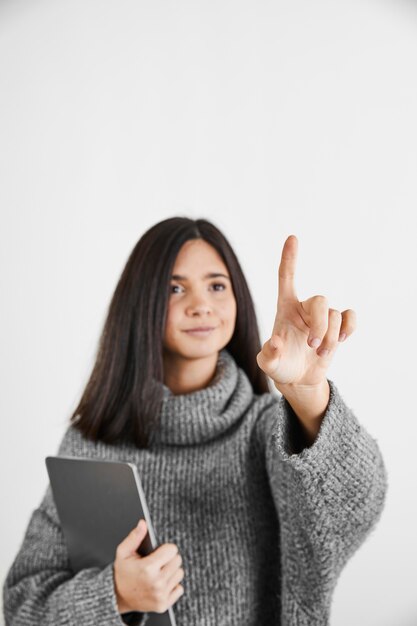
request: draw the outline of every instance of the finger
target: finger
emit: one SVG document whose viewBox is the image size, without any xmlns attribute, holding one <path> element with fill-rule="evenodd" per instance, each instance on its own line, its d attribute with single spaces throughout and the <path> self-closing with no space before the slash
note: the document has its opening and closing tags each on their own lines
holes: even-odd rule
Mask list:
<svg viewBox="0 0 417 626">
<path fill-rule="evenodd" d="M 169 561 L 166 565 L 161 568 L 161 575 L 167 579 L 168 579 L 181 567 L 182 563 L 182 559 L 181 554 L 177 553 L 174 558 Z"/>
<path fill-rule="evenodd" d="M 161 568 L 174 558 L 178 552 L 178 548 L 175 544 L 171 543 L 165 543 L 157 548 L 150 554 L 146 558 L 157 567 Z"/>
<path fill-rule="evenodd" d="M 351 309 L 349 309 L 342 312 L 342 324 L 341 324 L 339 340 L 341 342 L 343 341 L 353 333 L 356 328 L 357 324 L 357 319 L 355 311 Z"/>
<path fill-rule="evenodd" d="M 137 526 L 133 529 L 117 547 L 116 553 L 118 558 L 122 558 L 123 559 L 128 558 L 134 555 L 138 556 L 136 551 L 142 542 L 146 535 L 147 531 L 147 527 L 145 519 L 140 519 Z"/>
<path fill-rule="evenodd" d="M 256 358 L 259 367 L 263 369 L 267 367 L 268 363 L 274 359 L 279 359 L 282 355 L 284 345 L 283 341 L 279 335 L 273 334 L 271 338 L 263 344 L 262 349 L 257 355 Z"/>
<path fill-rule="evenodd" d="M 284 343 L 282 339 L 279 335 L 274 333 L 268 341 L 264 343 L 263 350 L 269 358 L 276 358 L 283 351 Z"/>
<path fill-rule="evenodd" d="M 168 589 L 174 589 L 178 583 L 179 584 L 184 578 L 184 569 L 181 567 L 174 571 L 166 580 L 166 584 Z"/>
<path fill-rule="evenodd" d="M 298 248 L 298 241 L 295 235 L 290 235 L 286 240 L 283 247 L 278 273 L 279 277 L 278 294 L 278 300 L 291 299 L 297 299 L 294 282 L 294 280 Z"/>
<path fill-rule="evenodd" d="M 169 597 L 168 604 L 169 607 L 172 607 L 175 602 L 184 594 L 184 589 L 182 585 L 177 585 L 175 589 L 172 592 Z"/>
<path fill-rule="evenodd" d="M 305 309 L 309 316 L 310 320 L 309 322 L 310 330 L 307 342 L 312 348 L 317 349 L 321 343 L 327 331 L 328 325 L 328 305 L 327 298 L 321 295 L 317 295 L 302 303 L 303 308 Z"/>
<path fill-rule="evenodd" d="M 328 318 L 328 327 L 327 331 L 317 352 L 318 356 L 325 358 L 330 356 L 337 346 L 340 330 L 342 319 L 342 314 L 337 310 L 333 309 L 329 309 Z"/>
</svg>

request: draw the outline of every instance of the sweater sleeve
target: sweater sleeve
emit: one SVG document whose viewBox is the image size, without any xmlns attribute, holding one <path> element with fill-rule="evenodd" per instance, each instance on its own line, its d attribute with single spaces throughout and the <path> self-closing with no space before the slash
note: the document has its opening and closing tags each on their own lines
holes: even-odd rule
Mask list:
<svg viewBox="0 0 417 626">
<path fill-rule="evenodd" d="M 333 381 L 329 380 L 330 398 L 317 438 L 309 448 L 301 440 L 296 416 L 287 400 L 282 396 L 268 408 L 257 424 L 258 433 L 263 440 L 266 466 L 272 494 L 279 517 L 283 573 L 282 590 L 283 600 L 297 624 L 323 624 L 323 616 L 329 612 L 332 593 L 343 566 L 364 541 L 379 520 L 383 509 L 387 488 L 387 473 L 378 444 L 358 421 L 352 410 L 347 406 Z"/>
<path fill-rule="evenodd" d="M 3 589 L 3 607 L 6 626 L 91 626 L 91 624 L 102 624 L 108 626 L 122 626 L 126 623 L 135 624 L 145 624 L 146 620 L 141 614 L 130 614 L 122 617 L 119 613 L 114 588 L 113 567 L 112 563 L 102 569 L 96 568 L 83 569 L 74 575 L 70 567 L 67 549 L 51 489 L 49 486 L 40 505 L 32 514 L 20 549 L 7 575 Z M 59 455 L 75 455 L 71 449 L 72 433 L 68 430 L 59 448 Z"/>
<path fill-rule="evenodd" d="M 112 563 L 102 570 L 95 568 L 85 569 L 74 575 L 70 568 L 66 546 L 57 517 L 49 486 L 40 506 L 32 514 L 22 545 L 8 574 L 3 589 L 4 612 L 6 626 L 65 626 L 86 626 L 96 622 L 111 626 L 123 626 L 123 622 L 118 612 L 114 589 Z"/>
</svg>

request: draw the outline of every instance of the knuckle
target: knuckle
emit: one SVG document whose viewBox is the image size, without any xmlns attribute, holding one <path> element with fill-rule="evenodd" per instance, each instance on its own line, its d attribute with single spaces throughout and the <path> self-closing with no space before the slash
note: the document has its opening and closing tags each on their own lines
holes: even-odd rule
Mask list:
<svg viewBox="0 0 417 626">
<path fill-rule="evenodd" d="M 356 316 L 355 316 L 350 319 L 350 323 L 354 329 L 355 328 L 356 328 L 357 323 L 357 319 Z"/>
<path fill-rule="evenodd" d="M 153 580 L 155 575 L 155 568 L 154 568 L 152 563 L 148 562 L 143 565 L 143 570 L 145 574 L 148 579 Z"/>
<path fill-rule="evenodd" d="M 353 328 L 356 326 L 356 322 L 357 318 L 355 311 L 351 309 L 349 309 L 342 312 L 342 316 L 345 324 L 351 328 Z"/>
<path fill-rule="evenodd" d="M 178 554 L 178 548 L 176 544 L 172 543 L 167 543 L 166 546 L 169 547 L 170 551 L 172 551 L 174 556 L 177 554 Z"/>
<path fill-rule="evenodd" d="M 338 333 L 336 332 L 341 330 L 342 322 L 341 317 L 337 315 L 334 315 L 329 318 L 329 329 L 334 333 Z"/>
<path fill-rule="evenodd" d="M 334 318 L 342 319 L 342 315 L 340 311 L 336 310 L 337 309 L 330 308 L 329 311 L 329 316 L 333 317 Z"/>
<path fill-rule="evenodd" d="M 178 546 L 173 543 L 172 545 L 174 553 L 174 557 L 177 557 L 179 554 Z"/>
</svg>

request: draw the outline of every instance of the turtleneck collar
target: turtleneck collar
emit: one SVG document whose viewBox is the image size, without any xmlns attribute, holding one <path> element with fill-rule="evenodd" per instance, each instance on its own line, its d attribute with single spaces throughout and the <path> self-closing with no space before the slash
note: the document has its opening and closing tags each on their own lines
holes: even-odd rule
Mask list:
<svg viewBox="0 0 417 626">
<path fill-rule="evenodd" d="M 253 395 L 252 387 L 244 371 L 236 363 L 233 357 L 226 349 L 222 349 L 219 353 L 214 377 L 207 387 L 187 394 L 174 395 L 166 385 L 162 384 L 163 390 L 163 395 L 158 432 L 154 433 L 154 441 L 158 443 L 181 445 L 189 445 L 202 443 L 214 438 L 232 426 L 242 415 L 251 402 Z"/>
</svg>

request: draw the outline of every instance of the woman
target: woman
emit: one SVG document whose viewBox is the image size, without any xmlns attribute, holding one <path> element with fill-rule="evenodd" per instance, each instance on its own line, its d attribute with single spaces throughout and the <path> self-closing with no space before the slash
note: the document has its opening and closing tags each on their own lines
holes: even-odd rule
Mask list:
<svg viewBox="0 0 417 626">
<path fill-rule="evenodd" d="M 163 612 L 173 605 L 178 626 L 327 625 L 333 591 L 342 567 L 363 542 L 381 515 L 387 487 L 386 472 L 378 445 L 357 420 L 326 373 L 339 342 L 354 332 L 355 311 L 329 309 L 326 298 L 318 295 L 299 303 L 295 292 L 294 279 L 298 243 L 295 235 L 286 238 L 280 262 L 277 311 L 271 338 L 261 347 L 253 302 L 237 258 L 223 234 L 208 220 L 177 217 L 159 222 L 143 235 L 130 255 L 111 302 L 93 371 L 60 447 L 60 455 L 127 461 L 137 464 L 161 546 L 144 558 L 136 552 L 147 531 L 144 520 L 119 544 L 114 562 L 104 569 L 90 568 L 73 575 L 50 489 L 32 516 L 21 548 L 3 586 L 6 624 L 17 626 L 146 623 L 149 612 Z M 282 395 L 269 392 L 268 377 Z"/>
</svg>

